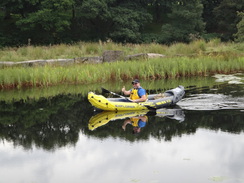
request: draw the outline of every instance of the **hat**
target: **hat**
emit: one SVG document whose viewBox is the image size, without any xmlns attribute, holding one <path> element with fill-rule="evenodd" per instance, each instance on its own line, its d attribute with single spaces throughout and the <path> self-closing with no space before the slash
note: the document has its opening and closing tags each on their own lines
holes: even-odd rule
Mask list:
<svg viewBox="0 0 244 183">
<path fill-rule="evenodd" d="M 132 81 L 132 84 L 137 83 L 139 83 L 139 81 L 140 80 L 136 79 Z"/>
</svg>

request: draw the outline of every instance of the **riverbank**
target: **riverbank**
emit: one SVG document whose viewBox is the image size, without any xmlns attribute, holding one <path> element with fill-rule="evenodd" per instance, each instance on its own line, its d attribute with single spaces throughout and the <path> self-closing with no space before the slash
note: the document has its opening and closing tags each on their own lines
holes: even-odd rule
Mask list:
<svg viewBox="0 0 244 183">
<path fill-rule="evenodd" d="M 134 60 L 127 61 L 107 62 L 100 64 L 79 64 L 67 66 L 57 66 L 47 65 L 40 67 L 9 67 L 1 69 L 0 76 L 0 89 L 6 89 L 30 87 L 51 86 L 62 84 L 84 84 L 105 83 L 109 81 L 125 81 L 130 80 L 133 78 L 139 78 L 145 80 L 168 79 L 197 76 L 206 76 L 218 73 L 226 74 L 240 72 L 244 72 L 244 57 L 240 52 L 244 44 L 233 45 L 229 47 L 229 51 L 216 52 L 216 50 L 220 50 L 223 44 L 221 43 L 209 53 L 210 47 L 207 49 L 206 45 L 211 44 L 198 41 L 186 46 L 183 50 L 183 44 L 179 44 L 168 48 L 170 49 L 175 46 L 181 47 L 182 51 L 190 53 L 187 57 L 180 54 L 173 56 L 169 56 L 162 58 L 158 58 Z M 156 48 L 147 48 L 151 52 L 162 54 L 159 50 L 156 52 Z M 146 48 L 144 45 L 130 45 L 136 48 Z M 197 51 L 189 51 L 190 47 L 193 48 L 198 43 L 195 47 Z M 136 54 L 131 51 L 125 53 Z M 128 49 L 125 45 L 124 50 Z"/>
<path fill-rule="evenodd" d="M 129 61 L 125 62 L 123 61 L 110 63 L 96 64 L 85 64 L 65 67 L 59 66 L 54 67 L 50 66 L 38 67 L 29 67 L 25 68 L 21 67 L 15 67 L 2 69 L 0 73 L 0 88 L 3 89 L 45 86 L 49 86 L 61 84 L 81 84 L 104 83 L 112 80 L 115 81 L 123 81 L 130 80 L 133 78 L 139 78 L 145 80 L 166 79 L 170 79 L 182 77 L 202 76 L 206 76 L 218 73 L 222 73 L 226 74 L 244 71 L 244 57 L 231 57 L 218 55 L 216 56 L 200 56 L 195 58 L 183 57 L 178 57 L 159 59 L 161 58 L 138 61 Z"/>
<path fill-rule="evenodd" d="M 214 54 L 223 53 L 230 53 L 243 56 L 244 50 L 244 43 L 231 43 L 233 42 L 225 43 L 222 42 L 218 39 L 214 39 L 208 42 L 202 40 L 198 40 L 194 41 L 189 44 L 180 43 L 176 43 L 171 45 L 163 45 L 154 43 L 148 44 L 124 44 L 109 42 L 99 42 L 95 43 L 79 42 L 75 44 L 71 45 L 61 44 L 57 45 L 41 46 L 34 46 L 12 47 L 8 47 L 0 49 L 0 61 L 13 62 L 25 61 L 32 60 L 40 60 L 63 59 L 70 59 L 84 57 L 88 57 L 101 56 L 107 50 L 118 50 L 123 51 L 125 55 L 133 55 L 139 53 L 153 53 L 162 54 L 170 57 L 180 55 L 184 55 L 188 56 L 193 55 L 205 54 L 216 53 Z"/>
</svg>

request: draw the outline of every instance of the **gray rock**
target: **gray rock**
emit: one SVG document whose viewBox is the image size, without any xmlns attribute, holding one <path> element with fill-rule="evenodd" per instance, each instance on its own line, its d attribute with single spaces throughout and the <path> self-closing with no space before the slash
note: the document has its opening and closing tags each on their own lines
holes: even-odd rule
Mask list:
<svg viewBox="0 0 244 183">
<path fill-rule="evenodd" d="M 122 51 L 112 51 L 108 50 L 110 51 L 104 51 L 103 56 L 103 62 L 111 62 L 120 60 L 124 60 L 124 52 Z"/>
</svg>

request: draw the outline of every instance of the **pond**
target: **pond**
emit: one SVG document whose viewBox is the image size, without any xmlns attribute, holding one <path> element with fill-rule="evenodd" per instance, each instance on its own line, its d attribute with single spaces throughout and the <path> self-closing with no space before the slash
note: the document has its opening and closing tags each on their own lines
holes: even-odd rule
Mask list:
<svg viewBox="0 0 244 183">
<path fill-rule="evenodd" d="M 191 182 L 206 183 L 216 182 L 233 183 L 244 182 L 244 74 L 216 75 L 212 77 L 182 79 L 171 81 L 140 82 L 150 93 L 156 93 L 173 87 L 177 84 L 185 85 L 186 95 L 175 107 L 149 112 L 123 112 L 119 113 L 95 111 L 86 98 L 87 90 L 100 92 L 98 86 L 61 86 L 50 88 L 43 88 L 7 91 L 0 91 L 0 182 L 17 183 L 58 183 L 67 182 L 78 183 L 82 182 L 89 183 L 97 182 L 104 183 L 112 182 L 127 183 L 145 183 L 178 182 L 187 183 Z M 147 123 L 139 133 L 134 134 L 132 124 L 125 125 L 125 120 L 132 117 L 137 118 L 143 116 L 147 118 Z M 113 84 L 115 83 L 103 84 L 109 89 L 119 94 L 121 85 L 130 86 L 130 82 Z"/>
</svg>

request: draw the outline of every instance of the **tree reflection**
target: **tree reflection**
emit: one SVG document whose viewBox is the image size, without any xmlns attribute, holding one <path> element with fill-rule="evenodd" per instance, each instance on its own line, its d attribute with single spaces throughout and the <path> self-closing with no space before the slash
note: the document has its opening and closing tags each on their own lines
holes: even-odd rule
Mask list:
<svg viewBox="0 0 244 183">
<path fill-rule="evenodd" d="M 34 146 L 48 150 L 52 150 L 59 147 L 62 147 L 69 144 L 74 146 L 78 140 L 80 130 L 83 129 L 82 126 L 81 119 L 85 119 L 83 120 L 86 121 L 87 115 L 91 111 L 91 106 L 83 104 L 87 103 L 86 99 L 78 95 L 61 95 L 51 98 L 43 98 L 39 100 L 35 100 L 19 101 L 10 103 L 0 102 L 0 135 L 1 139 L 4 139 L 9 141 L 13 141 L 14 145 L 18 146 L 20 145 L 27 149 L 30 149 Z"/>
<path fill-rule="evenodd" d="M 34 147 L 41 148 L 50 151 L 69 145 L 75 145 L 79 137 L 79 132 L 91 137 L 102 139 L 110 137 L 131 141 L 135 141 L 146 140 L 152 137 L 161 140 L 169 141 L 178 136 L 195 133 L 198 128 L 203 128 L 207 129 L 232 133 L 241 133 L 244 129 L 244 120 L 243 113 L 239 110 L 200 111 L 195 111 L 176 109 L 170 109 L 153 112 L 143 111 L 144 114 L 136 114 L 129 112 L 126 114 L 118 114 L 108 113 L 101 117 L 96 116 L 100 114 L 94 114 L 93 109 L 85 97 L 78 95 L 60 95 L 50 98 L 42 98 L 37 100 L 33 99 L 14 101 L 7 103 L 3 101 L 0 102 L 0 139 L 12 142 L 16 146 L 21 146 L 28 150 Z M 132 126 L 128 126 L 125 132 L 122 128 L 125 119 L 134 116 L 139 116 L 145 114 L 148 118 L 147 124 L 142 130 L 140 134 L 136 136 L 132 134 Z M 101 118 L 99 122 L 91 128 L 91 119 Z"/>
</svg>

